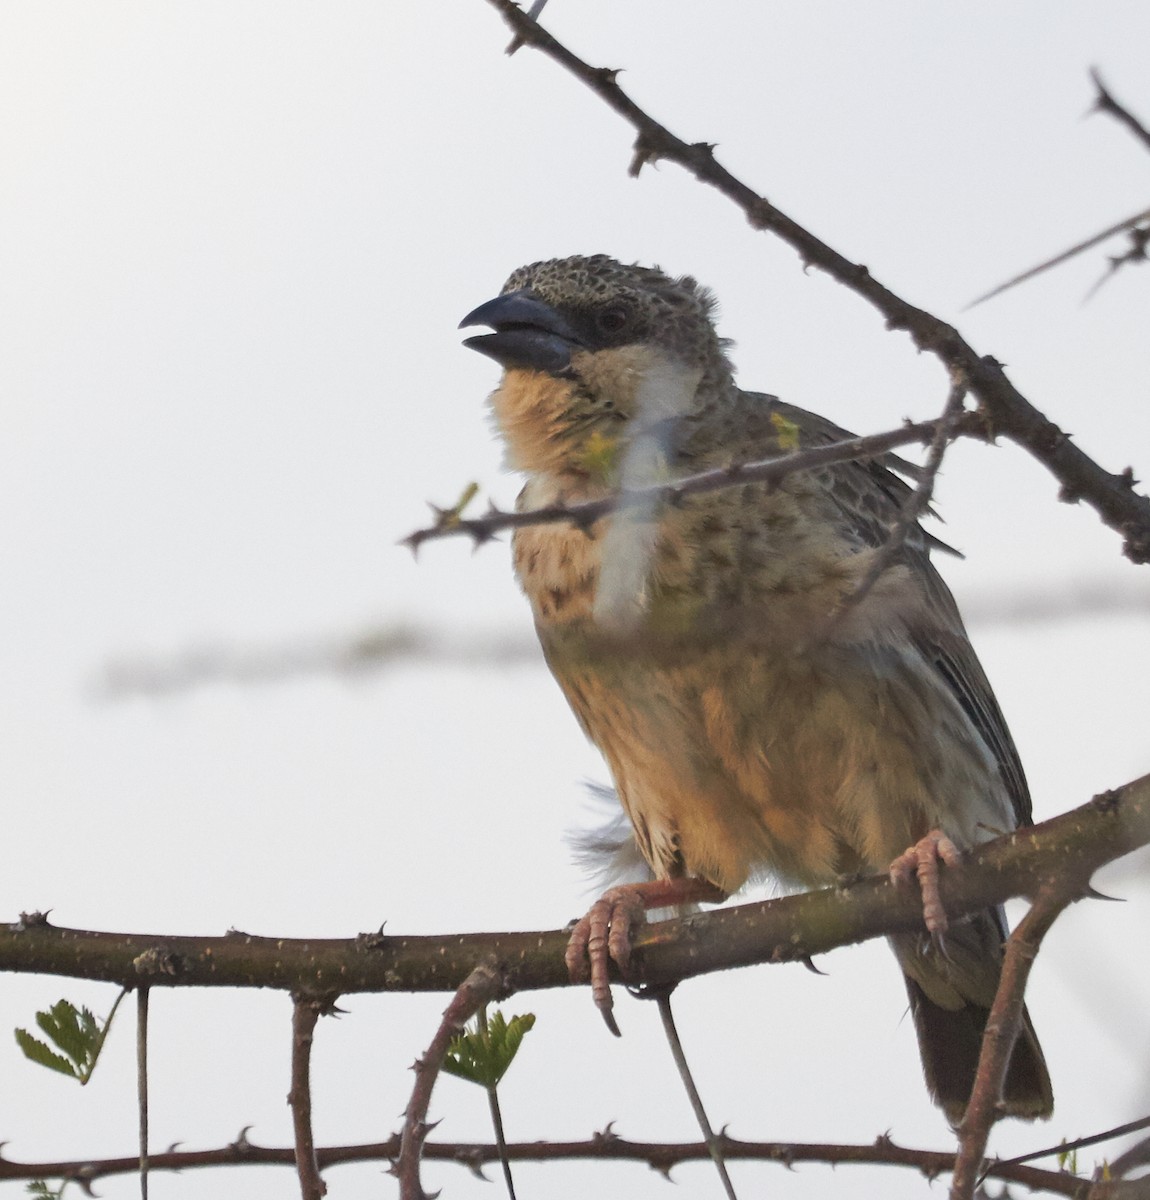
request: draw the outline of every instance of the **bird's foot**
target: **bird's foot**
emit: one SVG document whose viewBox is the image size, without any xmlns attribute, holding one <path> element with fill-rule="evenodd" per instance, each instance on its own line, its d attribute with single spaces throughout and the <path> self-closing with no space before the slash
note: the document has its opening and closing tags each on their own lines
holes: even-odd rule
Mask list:
<svg viewBox="0 0 1150 1200">
<path fill-rule="evenodd" d="M 705 880 L 687 877 L 616 886 L 606 891 L 572 930 L 565 955 L 569 975 L 573 982 L 591 982 L 593 999 L 610 1031 L 618 1037 L 620 1032 L 613 1014 L 613 1000 L 610 989 L 609 963 L 613 960 L 624 977 L 630 968 L 632 929 L 645 919 L 646 910 L 700 901 L 719 903 L 727 898 L 727 893 Z"/>
<path fill-rule="evenodd" d="M 948 919 L 940 898 L 939 883 L 939 862 L 955 867 L 961 860 L 961 853 L 950 838 L 938 830 L 934 829 L 890 863 L 889 874 L 893 884 L 906 884 L 916 877 L 922 893 L 924 923 L 933 940 L 939 943 L 948 926 Z"/>
</svg>

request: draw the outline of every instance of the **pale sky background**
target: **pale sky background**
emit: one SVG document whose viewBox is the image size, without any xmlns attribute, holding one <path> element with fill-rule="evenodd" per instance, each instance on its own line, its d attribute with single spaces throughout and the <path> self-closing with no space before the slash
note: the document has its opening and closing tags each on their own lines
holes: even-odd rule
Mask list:
<svg viewBox="0 0 1150 1200">
<path fill-rule="evenodd" d="M 127 657 L 165 662 L 201 646 L 259 647 L 349 636 L 370 625 L 413 621 L 454 641 L 529 630 L 503 545 L 432 544 L 415 560 L 395 542 L 471 481 L 506 506 L 519 485 L 503 471 L 482 403 L 498 370 L 460 345 L 457 321 L 527 260 L 600 251 L 696 275 L 716 291 L 742 380 L 865 433 L 938 413 L 946 396 L 943 371 L 851 297 L 670 164 L 628 179 L 630 130 L 541 55 L 503 55 L 509 32 L 484 2 L 58 3 L 0 5 L 0 561 L 3 837 L 0 912 L 51 908 L 55 923 L 108 930 L 313 936 L 559 927 L 588 900 L 562 836 L 585 810 L 583 781 L 605 775 L 542 666 L 406 665 L 353 678 L 307 677 L 255 686 L 219 682 L 174 697 L 99 700 L 94 687 L 107 663 Z M 951 320 L 1104 466 L 1150 476 L 1150 274 L 1131 269 L 1081 304 L 1105 264 L 1102 250 L 965 315 L 961 306 L 997 282 L 1148 204 L 1149 155 L 1109 119 L 1085 119 L 1096 64 L 1119 96 L 1149 119 L 1150 6 L 1140 3 L 686 3 L 681 0 L 552 0 L 545 23 L 594 64 L 626 68 L 621 82 L 682 137 L 717 142 L 722 163 L 907 298 Z M 951 1145 L 944 1121 L 926 1099 L 899 971 L 878 944 L 824 956 L 821 979 L 796 966 L 729 973 L 682 986 L 676 1011 L 713 1123 L 746 1138 Z M 1026 761 L 1040 820 L 1150 769 L 1150 620 L 1145 612 L 971 630 Z M 1000 1126 L 992 1146 L 1007 1155 L 1108 1127 L 1150 1111 L 1146 859 L 1098 880 L 1129 903 L 1080 905 L 1058 924 L 1036 967 L 1030 1002 L 1056 1084 L 1056 1116 L 1046 1127 Z M 509 1139 L 583 1139 L 610 1122 L 631 1138 L 692 1139 L 697 1135 L 651 1007 L 619 998 L 623 1041 L 610 1039 L 583 993 L 517 996 L 539 1020 L 502 1092 Z M 282 994 L 154 992 L 152 1146 L 218 1147 L 250 1124 L 253 1142 L 286 1145 L 290 1002 Z M 936 495 L 964 561 L 942 564 L 961 604 L 1005 592 L 1147 586 L 1089 510 L 1060 505 L 1045 469 L 1006 444 L 957 448 Z M 106 1011 L 115 989 L 49 978 L 3 978 L 0 993 L 0 1140 L 17 1160 L 134 1152 L 132 1013 L 125 1011 L 88 1090 L 24 1062 L 8 1033 L 63 995 Z M 315 1039 L 315 1124 L 322 1143 L 376 1140 L 396 1130 L 412 1079 L 406 1068 L 431 1037 L 445 997 L 349 997 Z M 733 1164 L 741 1197 L 921 1196 L 928 1185 L 911 1171 Z M 667 1184 L 643 1165 L 518 1167 L 520 1197 L 668 1196 Z M 155 1176 L 154 1198 L 296 1195 L 287 1169 Z M 481 1091 L 444 1079 L 432 1104 L 439 1139 L 490 1138 Z M 394 1194 L 394 1183 L 372 1164 L 327 1173 L 332 1198 Z M 501 1194 L 460 1169 L 428 1164 L 424 1186 L 460 1200 Z M 679 1167 L 680 1196 L 720 1196 L 711 1167 Z M 129 1178 L 98 1185 L 111 1200 L 137 1194 Z"/>
</svg>

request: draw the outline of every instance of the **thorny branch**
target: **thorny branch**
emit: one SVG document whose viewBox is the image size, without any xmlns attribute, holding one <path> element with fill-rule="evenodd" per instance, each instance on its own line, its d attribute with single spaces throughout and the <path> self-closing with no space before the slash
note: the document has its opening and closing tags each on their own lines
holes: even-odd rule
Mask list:
<svg viewBox="0 0 1150 1200">
<path fill-rule="evenodd" d="M 1014 276 L 973 300 L 966 307 L 966 311 L 996 297 L 1022 283 L 1026 282 L 1098 245 L 1119 233 L 1130 230 L 1137 246 L 1137 228 L 1141 223 L 1150 219 L 1150 209 L 1146 209 L 1095 234 L 1047 260 Z M 1126 256 L 1121 259 L 1111 259 L 1111 264 L 1124 261 Z"/>
<path fill-rule="evenodd" d="M 339 941 L 258 938 L 245 934 L 199 939 L 92 933 L 51 927 L 43 916 L 33 915 L 0 929 L 0 969 L 161 986 L 272 986 L 334 997 L 336 992 L 453 990 L 457 992 L 426 1055 L 416 1067 L 417 1081 L 407 1113 L 406 1141 L 393 1145 L 408 1200 L 423 1200 L 416 1163 L 428 1128 L 425 1116 L 442 1049 L 478 1006 L 497 992 L 568 985 L 563 958 L 567 932 L 408 938 L 377 934 Z M 921 903 L 909 890 L 893 888 L 884 875 L 837 888 L 650 925 L 635 936 L 636 981 L 658 984 L 751 962 L 805 961 L 816 953 L 878 935 L 921 927 Z M 1015 896 L 1040 894 L 1054 878 L 1070 899 L 1084 893 L 1086 882 L 1101 865 L 1150 842 L 1150 776 L 1143 777 L 1041 825 L 1022 829 L 972 850 L 963 866 L 942 874 L 942 903 L 954 919 Z M 884 1139 L 875 1148 L 744 1150 L 745 1145 L 720 1135 L 722 1157 L 772 1158 L 789 1163 L 800 1160 L 903 1162 L 935 1175 L 953 1160 L 919 1151 L 898 1151 Z M 0 1159 L 0 1179 L 65 1176 L 87 1182 L 97 1174 L 138 1168 L 138 1158 L 103 1163 L 13 1164 Z M 288 1158 L 257 1157 L 244 1136 L 222 1158 L 218 1151 L 187 1157 L 170 1153 L 149 1156 L 151 1170 L 234 1161 L 297 1161 L 293 1150 Z M 1086 1200 L 1084 1182 L 1015 1163 L 988 1173 Z M 561 1145 L 509 1147 L 508 1158 L 570 1157 L 570 1148 Z M 653 1148 L 644 1154 L 663 1170 L 697 1153 Z M 317 1171 L 343 1158 L 316 1149 L 312 1158 Z M 482 958 L 462 988 L 452 989 L 451 980 Z M 635 1157 L 634 1149 L 615 1155 L 608 1141 L 594 1157 Z M 468 1162 L 463 1150 L 445 1156 Z M 714 1143 L 699 1152 L 712 1157 Z"/>
<path fill-rule="evenodd" d="M 1150 1165 L 1150 1139 L 1141 1139 L 1138 1143 L 1121 1154 L 1108 1164 L 1109 1169 L 1108 1173 L 1112 1179 L 1122 1179 L 1133 1170 Z M 1141 1182 L 1145 1187 L 1147 1178 L 1143 1176 Z"/>
<path fill-rule="evenodd" d="M 901 1146 L 882 1134 L 871 1144 L 752 1142 L 718 1134 L 727 1161 L 775 1162 L 789 1169 L 801 1163 L 905 1166 L 932 1179 L 952 1168 L 954 1153 Z M 619 1136 L 610 1127 L 586 1140 L 566 1142 L 528 1142 L 507 1144 L 506 1151 L 511 1162 L 628 1161 L 643 1164 L 668 1176 L 677 1165 L 708 1160 L 712 1156 L 705 1142 L 667 1143 L 633 1141 Z M 194 1151 L 172 1150 L 151 1156 L 152 1170 L 183 1171 L 198 1168 L 246 1165 L 295 1165 L 293 1147 L 261 1147 L 243 1136 L 226 1147 Z M 117 1158 L 23 1163 L 0 1158 L 0 1181 L 43 1179 L 73 1179 L 85 1187 L 102 1178 L 131 1173 L 139 1167 L 134 1155 Z M 1062 1170 L 1054 1171 L 1012 1162 L 988 1164 L 985 1177 L 1076 1200 L 1088 1200 L 1092 1184 L 1087 1180 Z M 316 1148 L 316 1156 L 320 1169 L 352 1163 L 394 1160 L 399 1151 L 400 1135 L 396 1134 L 384 1142 Z M 424 1143 L 423 1160 L 452 1163 L 473 1170 L 498 1161 L 500 1149 L 493 1143 Z"/>
<path fill-rule="evenodd" d="M 1092 294 L 1126 262 L 1145 261 L 1147 243 L 1150 238 L 1150 228 L 1142 225 L 1150 219 L 1150 208 L 1113 225 L 995 287 L 972 302 L 967 308 L 980 304 L 1069 260 L 1122 232 L 1130 232 L 1130 248 L 1122 256 L 1111 256 L 1109 269 L 1087 295 Z M 1150 149 L 1150 134 L 1137 118 L 1118 102 L 1106 88 L 1098 71 L 1094 68 L 1091 72 L 1091 78 L 1096 88 L 1094 111 L 1108 113 L 1127 126 Z"/>
<path fill-rule="evenodd" d="M 967 390 L 963 379 L 956 377 L 951 387 L 943 414 L 936 423 L 936 430 L 931 440 L 927 457 L 914 489 L 906 499 L 896 521 L 888 531 L 884 541 L 875 554 L 865 574 L 828 621 L 824 635 L 846 616 L 850 609 L 861 603 L 896 557 L 921 516 L 928 511 L 933 494 L 934 484 L 946 450 L 966 416 L 963 406 Z"/>
<path fill-rule="evenodd" d="M 883 315 L 888 329 L 908 331 L 918 349 L 931 352 L 951 370 L 964 374 L 985 418 L 992 436 L 1007 436 L 1042 462 L 1060 483 L 1060 498 L 1067 502 L 1086 501 L 1124 541 L 1123 551 L 1134 563 L 1150 563 L 1150 499 L 1136 491 L 1132 469 L 1109 473 L 1073 444 L 1070 437 L 1033 406 L 1011 383 L 998 359 L 978 354 L 951 325 L 906 301 L 878 281 L 865 266 L 853 262 L 809 232 L 719 164 L 709 143 L 682 141 L 638 106 L 617 82 L 617 70 L 591 67 L 548 33 L 510 0 L 489 0 L 521 40 L 563 66 L 634 127 L 638 135 L 631 170 L 636 175 L 646 163 L 662 159 L 676 163 L 738 205 L 754 228 L 772 232 L 798 252 L 805 268 L 817 267 L 873 305 Z"/>
<path fill-rule="evenodd" d="M 986 1028 L 973 1090 L 959 1131 L 959 1149 L 950 1194 L 951 1200 L 972 1200 L 979 1179 L 991 1128 L 999 1116 L 1004 1084 L 1012 1050 L 1021 1027 L 1024 1009 L 1023 998 L 1030 971 L 1044 937 L 1063 910 L 1080 897 L 1090 881 L 1072 871 L 1059 878 L 1053 877 L 1043 886 L 1029 911 L 1007 940 L 1001 976 Z"/>
<path fill-rule="evenodd" d="M 416 1081 L 405 1113 L 398 1154 L 392 1172 L 400 1181 L 400 1200 L 432 1200 L 422 1188 L 419 1165 L 427 1135 L 434 1126 L 427 1122 L 431 1094 L 449 1045 L 481 1007 L 505 992 L 504 978 L 493 959 L 487 959 L 476 966 L 458 987 L 426 1052 L 413 1065 Z"/>
<path fill-rule="evenodd" d="M 469 536 L 480 545 L 502 529 L 568 522 L 587 531 L 600 518 L 622 509 L 667 503 L 675 504 L 689 496 L 755 482 L 776 486 L 793 473 L 838 463 L 880 457 L 901 446 L 917 443 L 933 445 L 944 426 L 946 441 L 959 436 L 987 438 L 985 426 L 978 413 L 966 413 L 959 416 L 906 424 L 895 430 L 829 443 L 754 462 L 736 463 L 694 474 L 663 484 L 628 490 L 597 500 L 568 505 L 557 504 L 522 512 L 505 512 L 494 508 L 481 518 L 465 518 L 452 511 L 447 519 L 409 534 L 401 541 L 415 552 L 426 541 L 458 535 Z"/>
<path fill-rule="evenodd" d="M 236 932 L 223 937 L 175 937 L 82 931 L 51 926 L 39 913 L 0 927 L 0 971 L 46 974 L 156 987 L 256 986 L 331 995 L 364 992 L 451 992 L 476 962 L 489 955 L 499 964 L 507 989 L 517 991 L 571 986 L 563 959 L 569 935 L 565 930 L 413 936 L 373 933 L 349 939 L 285 939 Z M 801 962 L 832 949 L 894 932 L 921 930 L 922 903 L 912 889 L 895 888 L 884 875 L 837 887 L 717 910 L 639 928 L 634 938 L 633 982 L 657 984 L 755 963 Z M 1150 842 L 1150 774 L 1039 825 L 1019 829 L 969 851 L 962 866 L 942 872 L 941 899 L 953 919 L 1039 891 L 1052 873 L 1088 878 L 1096 869 Z"/>
<path fill-rule="evenodd" d="M 291 1084 L 287 1102 L 292 1110 L 295 1162 L 302 1200 L 322 1200 L 328 1189 L 321 1177 L 312 1131 L 310 1068 L 314 1032 L 319 1016 L 331 1010 L 331 1002 L 311 996 L 293 995 L 291 1063 Z"/>
<path fill-rule="evenodd" d="M 1107 1130 L 1101 1133 L 1080 1137 L 1069 1142 L 1063 1141 L 1056 1145 L 1033 1151 L 1005 1160 L 996 1160 L 996 1165 L 1001 1166 L 1036 1161 L 1043 1158 L 1066 1154 L 1139 1131 L 1150 1128 L 1150 1117 L 1145 1117 Z"/>
<path fill-rule="evenodd" d="M 1150 150 L 1150 132 L 1132 112 L 1119 102 L 1115 98 L 1103 82 L 1100 72 L 1095 68 L 1089 72 L 1097 92 L 1094 104 L 1094 109 L 1112 116 L 1129 129 L 1146 149 Z"/>
</svg>

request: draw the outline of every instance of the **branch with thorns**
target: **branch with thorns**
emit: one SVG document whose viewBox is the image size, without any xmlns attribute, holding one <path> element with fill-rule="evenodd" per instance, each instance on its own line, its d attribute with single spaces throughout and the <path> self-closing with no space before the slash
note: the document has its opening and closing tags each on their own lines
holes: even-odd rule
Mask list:
<svg viewBox="0 0 1150 1200">
<path fill-rule="evenodd" d="M 753 483 L 765 483 L 772 488 L 794 473 L 838 463 L 878 458 L 899 447 L 918 443 L 932 446 L 941 439 L 943 445 L 960 436 L 987 439 L 986 426 L 978 413 L 949 413 L 940 418 L 921 422 L 907 422 L 899 429 L 833 442 L 753 462 L 736 463 L 694 474 L 663 484 L 623 491 L 597 500 L 568 505 L 558 504 L 520 512 L 507 512 L 492 506 L 485 516 L 474 518 L 462 517 L 459 504 L 443 511 L 432 504 L 437 519 L 431 526 L 414 531 L 400 541 L 415 553 L 425 542 L 452 536 L 469 536 L 479 546 L 504 529 L 567 522 L 587 532 L 598 520 L 622 509 L 681 504 L 688 496 Z"/>
<path fill-rule="evenodd" d="M 1023 998 L 1030 971 L 1043 939 L 1059 915 L 1079 896 L 1081 887 L 1089 885 L 1089 881 L 1063 879 L 1050 879 L 1042 886 L 1030 909 L 1006 942 L 1001 977 L 987 1023 L 973 1090 L 958 1132 L 959 1146 L 950 1193 L 950 1200 L 973 1200 L 976 1188 L 984 1176 L 984 1158 L 991 1128 L 1000 1115 L 1003 1090 L 1012 1051 L 1023 1022 Z"/>
<path fill-rule="evenodd" d="M 791 1170 L 796 1164 L 904 1166 L 933 1179 L 952 1168 L 953 1152 L 897 1145 L 886 1133 L 862 1144 L 747 1141 L 722 1132 L 715 1136 L 727 1161 L 777 1163 Z M 645 1142 L 622 1137 L 610 1126 L 587 1139 L 563 1142 L 506 1143 L 505 1152 L 511 1162 L 635 1162 L 668 1176 L 677 1165 L 710 1160 L 713 1152 L 707 1142 Z M 1016 1159 L 985 1163 L 983 1177 L 1074 1200 L 1092 1200 L 1092 1181 L 1065 1169 L 1051 1170 L 1028 1165 L 1034 1158 L 1066 1155 L 1150 1127 L 1149 1117 Z M 225 1166 L 295 1166 L 295 1150 L 289 1146 L 263 1146 L 249 1140 L 247 1127 L 234 1142 L 215 1148 L 195 1150 L 171 1149 L 151 1156 L 152 1170 L 177 1172 Z M 100 1159 L 21 1162 L 0 1157 L 0 1181 L 69 1180 L 88 1188 L 99 1179 L 134 1173 L 139 1168 L 136 1155 Z M 320 1170 L 353 1163 L 393 1161 L 399 1152 L 400 1134 L 381 1142 L 316 1147 L 315 1154 Z M 495 1143 L 425 1142 L 422 1160 L 455 1164 L 478 1174 L 483 1166 L 499 1161 L 500 1149 Z M 1110 1177 L 1118 1178 L 1121 1159 L 1110 1162 Z"/>
<path fill-rule="evenodd" d="M 291 1154 L 307 1196 L 322 1196 L 321 1170 L 334 1160 L 311 1144 L 308 1074 L 315 1015 L 330 1009 L 337 992 L 450 990 L 455 993 L 429 1049 L 420 1060 L 401 1138 L 393 1151 L 404 1200 L 424 1200 L 418 1165 L 425 1152 L 428 1103 L 447 1043 L 482 1003 L 515 990 L 571 985 L 563 960 L 568 931 L 408 938 L 381 933 L 340 941 L 257 938 L 243 933 L 220 939 L 163 938 L 54 929 L 41 914 L 0 929 L 0 969 L 115 981 L 146 978 L 147 986 L 271 986 L 293 990 L 293 1103 L 298 1147 Z M 969 1129 L 964 1128 L 954 1196 L 966 1200 L 979 1174 L 1010 1178 L 1086 1200 L 1090 1185 L 1078 1178 L 1043 1173 L 1013 1161 L 1000 1170 L 984 1161 L 986 1138 L 997 1109 L 1002 1067 L 1015 1037 L 1028 968 L 1040 938 L 1062 907 L 1093 894 L 1089 881 L 1098 867 L 1150 842 L 1150 775 L 1041 825 L 1020 829 L 971 851 L 962 865 L 943 872 L 942 901 L 954 919 L 1020 895 L 1038 898 L 1011 940 L 984 1047 Z M 813 954 L 891 932 L 921 929 L 921 901 L 883 875 L 849 885 L 652 924 L 636 932 L 634 981 L 657 987 L 714 970 L 758 962 L 807 962 Z M 11 1164 L 0 1158 L 0 1179 L 54 1176 L 86 1181 L 127 1168 L 106 1164 Z M 704 1154 L 722 1168 L 734 1157 L 774 1157 L 793 1162 L 799 1154 L 740 1153 L 740 1143 L 712 1131 L 703 1113 Z M 149 1155 L 150 1170 L 256 1159 L 245 1136 L 234 1148 L 235 1159 Z M 949 1168 L 955 1160 L 913 1152 L 900 1160 L 934 1175 Z M 519 1157 L 519 1147 L 507 1147 L 507 1162 Z M 543 1147 L 533 1146 L 528 1157 L 546 1157 Z M 893 1161 L 848 1156 L 840 1161 Z M 666 1170 L 680 1159 L 661 1160 Z"/>
<path fill-rule="evenodd" d="M 310 1072 L 314 1032 L 319 1017 L 335 1011 L 333 1003 L 328 999 L 294 993 L 293 1005 L 291 1051 L 291 1085 L 287 1100 L 292 1112 L 295 1162 L 302 1200 L 322 1200 L 328 1189 L 322 1179 L 313 1135 Z"/>
<path fill-rule="evenodd" d="M 52 926 L 43 914 L 27 914 L 15 923 L 0 925 L 0 971 L 51 975 L 149 987 L 262 987 L 332 997 L 361 993 L 454 991 L 460 979 L 489 954 L 499 963 L 510 992 L 572 986 L 564 961 L 568 930 L 406 936 L 383 931 L 341 939 L 263 937 L 235 931 L 221 938 L 89 931 Z M 714 971 L 763 963 L 804 962 L 817 954 L 894 932 L 922 930 L 921 899 L 881 875 L 837 887 L 723 908 L 641 927 L 634 939 L 636 962 L 631 983 L 671 983 Z M 1038 825 L 1021 828 L 970 850 L 961 865 L 941 873 L 941 900 L 954 920 L 1019 896 L 1036 896 L 1052 872 L 1086 879 L 1100 867 L 1150 843 L 1150 778 L 1149 774 Z"/>
<path fill-rule="evenodd" d="M 686 143 L 653 118 L 618 85 L 618 69 L 594 68 L 562 44 L 511 0 L 489 0 L 524 45 L 536 49 L 570 72 L 637 131 L 630 172 L 637 175 L 644 165 L 660 160 L 672 161 L 732 201 L 743 211 L 753 228 L 774 234 L 798 252 L 804 268 L 818 268 L 870 303 L 883 317 L 889 330 L 907 331 L 917 348 L 933 354 L 952 372 L 963 373 L 985 419 L 989 436 L 1006 436 L 1038 459 L 1061 484 L 1059 498 L 1067 502 L 1086 501 L 1123 540 L 1123 551 L 1134 563 L 1150 563 L 1150 498 L 1136 492 L 1132 469 L 1110 473 L 1083 452 L 1009 381 L 1001 363 L 994 357 L 977 353 L 951 325 L 906 301 L 877 280 L 865 265 L 853 262 L 799 224 L 719 163 L 710 142 Z"/>
<path fill-rule="evenodd" d="M 1088 299 L 1124 265 L 1146 261 L 1150 232 L 1150 208 L 1111 226 L 1047 260 L 1024 271 L 992 289 L 969 304 L 968 309 L 980 304 L 1069 260 L 1122 232 L 1128 232 L 1130 246 L 1123 254 L 1109 257 L 1109 267 L 1083 299 Z M 1117 101 L 1104 83 L 1098 70 L 1094 67 L 1089 74 L 1097 91 L 1091 111 L 1105 113 L 1113 117 L 1130 130 L 1146 148 L 1150 149 L 1150 132 L 1133 113 Z"/>
<path fill-rule="evenodd" d="M 943 414 L 938 418 L 927 456 L 914 489 L 906 499 L 896 521 L 891 527 L 864 575 L 831 616 L 822 633 L 825 638 L 844 619 L 851 609 L 861 602 L 896 558 L 910 532 L 929 509 L 935 482 L 947 448 L 968 415 L 963 408 L 967 389 L 965 381 L 956 373 Z"/>
<path fill-rule="evenodd" d="M 507 989 L 503 975 L 493 958 L 488 958 L 476 965 L 458 987 L 426 1052 L 413 1064 L 416 1080 L 404 1117 L 398 1152 L 392 1170 L 400 1185 L 400 1200 L 432 1200 L 422 1188 L 419 1167 L 427 1135 L 434 1126 L 427 1121 L 430 1098 L 450 1043 L 465 1027 L 467 1023 L 484 1005 L 506 993 Z"/>
</svg>

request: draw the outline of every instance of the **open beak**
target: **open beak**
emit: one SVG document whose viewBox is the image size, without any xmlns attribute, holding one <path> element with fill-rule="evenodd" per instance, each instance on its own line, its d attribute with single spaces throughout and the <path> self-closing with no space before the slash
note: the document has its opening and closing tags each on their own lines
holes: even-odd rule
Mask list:
<svg viewBox="0 0 1150 1200">
<path fill-rule="evenodd" d="M 460 328 L 482 325 L 490 326 L 495 332 L 465 338 L 465 345 L 492 358 L 506 368 L 525 368 L 558 375 L 569 370 L 571 353 L 583 344 L 564 316 L 528 289 L 522 289 L 499 296 L 481 305 L 468 314 L 460 324 Z"/>
</svg>

